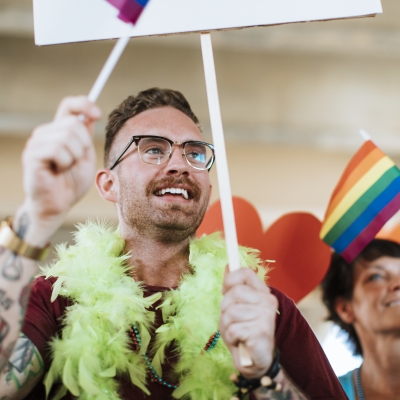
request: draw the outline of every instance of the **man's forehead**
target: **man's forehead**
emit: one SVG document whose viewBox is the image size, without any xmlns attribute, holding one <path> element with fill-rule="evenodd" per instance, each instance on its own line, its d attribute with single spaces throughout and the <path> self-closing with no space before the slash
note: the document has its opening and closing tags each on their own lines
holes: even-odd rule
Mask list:
<svg viewBox="0 0 400 400">
<path fill-rule="evenodd" d="M 167 106 L 147 110 L 127 120 L 120 132 L 121 133 L 120 137 L 126 138 L 135 135 L 155 135 L 168 137 L 170 139 L 175 141 L 198 140 L 203 140 L 203 136 L 200 130 L 193 120 L 176 108 Z"/>
</svg>

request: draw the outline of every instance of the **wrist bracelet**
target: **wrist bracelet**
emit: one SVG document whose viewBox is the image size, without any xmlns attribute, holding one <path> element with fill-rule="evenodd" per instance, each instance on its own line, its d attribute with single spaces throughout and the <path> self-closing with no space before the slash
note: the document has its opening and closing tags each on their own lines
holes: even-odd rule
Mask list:
<svg viewBox="0 0 400 400">
<path fill-rule="evenodd" d="M 260 378 L 248 379 L 241 374 L 238 375 L 234 374 L 231 375 L 230 380 L 234 382 L 238 389 L 236 396 L 230 400 L 242 400 L 244 397 L 246 395 L 252 391 L 262 386 L 263 388 L 279 391 L 282 389 L 282 385 L 272 380 L 278 375 L 281 367 L 279 363 L 280 353 L 279 349 L 276 346 L 274 352 L 274 357 L 271 365 L 267 372 L 264 376 Z"/>
<path fill-rule="evenodd" d="M 43 248 L 32 246 L 25 242 L 13 231 L 12 226 L 12 218 L 8 218 L 0 222 L 0 247 L 6 248 L 23 257 L 26 257 L 36 261 L 41 261 L 45 259 L 49 253 L 50 247 L 49 245 Z"/>
</svg>

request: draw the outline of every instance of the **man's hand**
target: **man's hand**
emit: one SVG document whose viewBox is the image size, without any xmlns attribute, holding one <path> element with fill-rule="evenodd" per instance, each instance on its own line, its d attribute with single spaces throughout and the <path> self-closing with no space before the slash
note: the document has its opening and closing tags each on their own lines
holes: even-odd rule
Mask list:
<svg viewBox="0 0 400 400">
<path fill-rule="evenodd" d="M 259 279 L 253 270 L 247 268 L 231 272 L 226 272 L 223 287 L 224 298 L 221 304 L 220 331 L 225 342 L 232 354 L 235 366 L 242 375 L 249 379 L 262 377 L 268 371 L 273 359 L 276 311 L 278 307 L 278 300 L 271 294 L 267 285 Z M 239 358 L 238 343 L 244 343 L 253 361 L 253 365 L 248 367 L 241 366 Z"/>
<path fill-rule="evenodd" d="M 93 181 L 96 165 L 96 157 L 92 139 L 93 131 L 93 123 L 101 117 L 100 109 L 85 97 L 68 97 L 62 101 L 52 122 L 37 127 L 28 141 L 23 154 L 24 180 L 25 201 L 17 215 L 27 214 L 31 221 L 31 228 L 27 233 L 24 240 L 32 245 L 43 246 L 62 223 L 66 214 L 70 209 L 87 191 Z"/>
</svg>

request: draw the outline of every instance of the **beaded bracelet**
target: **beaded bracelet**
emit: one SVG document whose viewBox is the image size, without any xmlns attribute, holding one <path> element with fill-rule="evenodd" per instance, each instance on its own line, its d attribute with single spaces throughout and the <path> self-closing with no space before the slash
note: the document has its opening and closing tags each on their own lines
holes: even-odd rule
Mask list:
<svg viewBox="0 0 400 400">
<path fill-rule="evenodd" d="M 232 397 L 231 400 L 240 400 L 244 399 L 244 396 L 261 386 L 267 389 L 278 391 L 282 390 L 282 385 L 274 381 L 273 380 L 279 372 L 281 367 L 279 363 L 280 353 L 279 349 L 275 346 L 274 354 L 274 358 L 270 367 L 266 374 L 262 377 L 253 379 L 247 379 L 242 375 L 232 374 L 229 379 L 234 382 L 238 389 L 236 396 Z"/>
</svg>

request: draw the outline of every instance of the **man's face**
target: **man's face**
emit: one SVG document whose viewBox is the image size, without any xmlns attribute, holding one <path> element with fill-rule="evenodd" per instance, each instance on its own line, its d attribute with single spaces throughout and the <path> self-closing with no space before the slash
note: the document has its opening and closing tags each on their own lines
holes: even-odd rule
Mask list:
<svg viewBox="0 0 400 400">
<path fill-rule="evenodd" d="M 159 165 L 146 164 L 140 159 L 137 146 L 133 143 L 116 168 L 119 189 L 118 198 L 118 206 L 124 226 L 132 228 L 142 235 L 149 235 L 164 242 L 170 242 L 181 241 L 194 234 L 201 222 L 208 206 L 211 188 L 209 178 L 208 171 L 197 170 L 188 165 L 182 154 L 181 148 L 173 145 L 173 151 L 170 159 L 164 163 Z M 194 122 L 179 110 L 171 107 L 164 107 L 145 111 L 127 121 L 119 133 L 116 141 L 113 145 L 112 155 L 118 154 L 134 135 L 146 135 L 163 136 L 175 142 L 183 142 L 189 140 L 203 140 L 202 135 Z M 167 192 L 163 194 L 163 189 L 183 189 L 187 191 L 188 199 L 184 194 Z"/>
<path fill-rule="evenodd" d="M 394 333 L 398 334 L 400 331 L 400 258 L 396 258 L 384 256 L 370 262 L 362 261 L 355 263 L 353 296 L 350 302 L 354 317 L 354 326 L 360 338 L 365 333 L 369 333 L 373 335 L 381 333 L 385 334 Z"/>
</svg>

